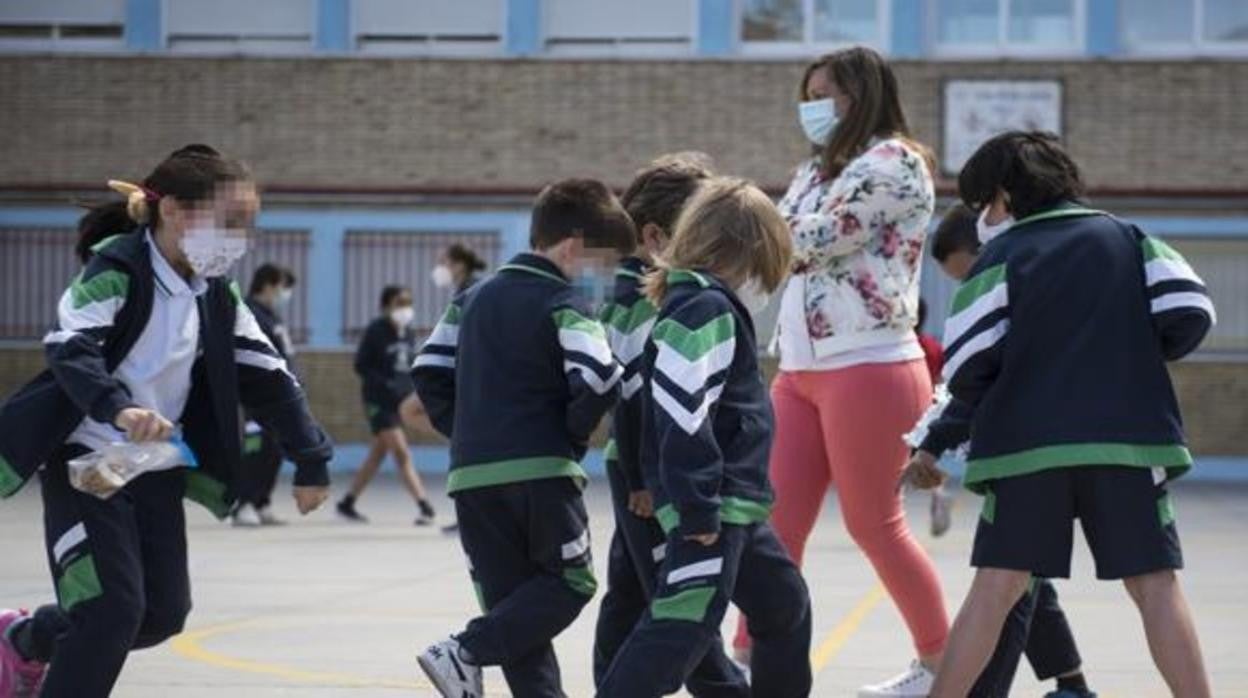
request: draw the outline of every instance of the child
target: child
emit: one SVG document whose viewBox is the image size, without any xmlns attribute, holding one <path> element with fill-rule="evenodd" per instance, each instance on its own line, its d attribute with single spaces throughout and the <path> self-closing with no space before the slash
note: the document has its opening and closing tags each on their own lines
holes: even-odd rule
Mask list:
<svg viewBox="0 0 1248 698">
<path fill-rule="evenodd" d="M 660 158 L 639 172 L 621 198 L 637 230 L 637 251 L 623 259 L 616 271 L 614 292 L 602 315 L 613 354 L 623 369 L 621 398 L 613 413 L 612 438 L 607 447 L 607 468 L 616 525 L 610 546 L 606 593 L 601 604 L 597 622 L 594 649 L 594 674 L 596 683 L 601 681 L 619 648 L 643 614 L 652 596 L 666 537 L 654 518 L 651 492 L 643 480 L 638 454 L 641 438 L 641 367 L 643 350 L 658 310 L 641 292 L 641 280 L 667 242 L 680 209 L 702 183 L 711 177 L 705 154 L 683 153 Z M 690 692 L 695 696 L 750 696 L 748 682 L 723 652 L 722 643 L 716 640 L 688 680 Z"/>
<path fill-rule="evenodd" d="M 198 144 L 174 152 L 138 185 L 113 183 L 128 199 L 94 208 L 81 219 L 78 251 L 86 266 L 60 300 L 58 329 L 44 338 L 49 369 L 0 405 L 0 433 L 27 435 L 0 441 L 0 494 L 10 495 L 38 470 L 42 486 L 46 546 L 60 608 L 67 616 L 68 628 L 57 637 L 54 657 L 40 695 L 46 698 L 102 698 L 110 693 L 130 650 L 157 645 L 181 630 L 191 603 L 182 497 L 189 497 L 226 516 L 240 485 L 239 401 L 261 425 L 278 433 L 287 456 L 296 463 L 295 496 L 301 514 L 315 509 L 326 498 L 331 442 L 310 415 L 302 390 L 243 302 L 237 287 L 222 276 L 242 254 L 259 204 L 255 185 L 244 166 Z M 170 439 L 178 425 L 200 467 L 146 472 L 105 500 L 75 489 L 69 482 L 67 461 L 122 440 L 141 442 Z"/>
<path fill-rule="evenodd" d="M 649 698 L 674 693 L 715 640 L 729 600 L 747 614 L 755 646 L 751 663 L 753 695 L 784 698 L 810 695 L 811 614 L 808 593 L 800 573 L 767 522 L 772 496 L 766 468 L 774 419 L 757 359 L 757 347 L 751 313 L 760 310 L 785 276 L 792 253 L 788 226 L 767 196 L 746 181 L 723 179 L 704 184 L 679 217 L 671 244 L 647 279 L 647 295 L 661 308 L 645 351 L 642 464 L 659 521 L 668 535 L 659 581 L 648 610 L 618 653 L 598 689 L 603 698 Z"/>
<path fill-rule="evenodd" d="M 1096 694 L 1088 687 L 1082 668 L 1082 660 L 1066 616 L 1059 602 L 1055 587 L 1048 579 L 1036 578 L 1025 595 L 1010 612 L 993 656 L 971 691 L 972 698 L 994 698 L 1007 696 L 1021 655 L 1024 651 L 1039 681 L 1054 679 L 1057 686 L 1045 698 L 1095 698 Z M 977 216 L 961 203 L 953 206 L 941 221 L 934 236 L 932 254 L 945 273 L 960 282 L 978 257 L 981 246 L 976 229 Z M 958 448 L 970 439 L 970 411 L 956 403 L 937 419 L 919 448 L 916 458 L 934 463 L 941 454 Z"/>
<path fill-rule="evenodd" d="M 443 696 L 481 698 L 483 666 L 500 665 L 514 696 L 563 696 L 559 670 L 551 641 L 573 621 L 595 592 L 587 517 L 581 494 L 587 479 L 579 464 L 590 436 L 617 397 L 622 370 L 613 359 L 603 329 L 573 290 L 571 280 L 632 248 L 635 233 L 631 221 L 609 190 L 598 181 L 573 179 L 546 186 L 536 200 L 532 216 L 529 253 L 523 253 L 455 299 L 419 353 L 412 370 L 417 390 L 435 428 L 452 440 L 448 492 L 455 500 L 461 540 L 483 612 L 461 633 L 427 648 L 418 661 Z"/>
<path fill-rule="evenodd" d="M 276 434 L 263 429 L 254 420 L 248 419 L 244 428 L 244 486 L 239 503 L 232 515 L 233 525 L 242 527 L 280 525 L 284 523 L 273 514 L 270 507 L 272 495 L 282 461 L 281 451 Z M 295 275 L 288 269 L 267 263 L 257 268 L 253 275 L 246 302 L 261 330 L 293 371 L 292 359 L 294 348 L 288 331 L 279 313 L 292 299 Z"/>
<path fill-rule="evenodd" d="M 401 479 L 418 508 L 417 526 L 431 525 L 436 515 L 419 475 L 415 472 L 399 409 L 415 391 L 409 371 L 416 353 L 415 338 L 411 325 L 414 319 L 412 292 L 404 287 L 391 285 L 384 288 L 380 297 L 381 316 L 373 320 L 366 329 L 356 352 L 354 367 L 361 380 L 363 401 L 373 438 L 367 455 L 352 483 L 350 490 L 337 504 L 337 511 L 344 519 L 365 524 L 369 520 L 355 508 L 356 502 L 376 474 L 383 458 L 389 453 L 394 459 Z"/>
<path fill-rule="evenodd" d="M 1183 564 L 1166 482 L 1190 469 L 1191 457 L 1183 443 L 1181 419 L 1165 363 L 1182 357 L 1197 347 L 1214 321 L 1214 310 L 1202 282 L 1177 252 L 1131 225 L 1079 204 L 1083 188 L 1077 167 L 1050 133 L 1010 132 L 990 139 L 973 155 L 959 176 L 959 195 L 968 206 L 980 210 L 978 237 L 987 244 L 957 293 L 946 329 L 946 376 L 952 396 L 972 412 L 972 432 L 966 486 L 986 495 L 971 562 L 978 571 L 960 612 L 931 696 L 965 696 L 988 661 L 1008 612 L 1024 594 L 1032 576 L 1068 577 L 1074 519 L 1079 518 L 1101 579 L 1121 579 L 1139 609 L 1156 663 L 1174 695 L 1201 698 L 1211 695 L 1193 623 L 1174 570 Z"/>
</svg>

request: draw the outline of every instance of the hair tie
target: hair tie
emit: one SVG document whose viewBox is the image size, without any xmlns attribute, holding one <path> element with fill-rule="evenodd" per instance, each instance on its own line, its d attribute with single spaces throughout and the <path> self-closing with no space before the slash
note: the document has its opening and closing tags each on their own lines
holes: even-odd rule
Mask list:
<svg viewBox="0 0 1248 698">
<path fill-rule="evenodd" d="M 110 188 L 126 197 L 127 213 L 131 219 L 140 224 L 149 222 L 151 213 L 150 204 L 160 199 L 160 195 L 145 187 L 121 180 L 109 180 L 107 184 Z"/>
</svg>

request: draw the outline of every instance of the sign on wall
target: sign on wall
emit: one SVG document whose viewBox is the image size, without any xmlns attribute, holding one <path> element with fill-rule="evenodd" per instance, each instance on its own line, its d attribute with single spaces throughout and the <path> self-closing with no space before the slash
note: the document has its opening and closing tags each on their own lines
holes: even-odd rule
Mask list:
<svg viewBox="0 0 1248 698">
<path fill-rule="evenodd" d="M 956 176 L 966 161 L 982 143 L 995 135 L 1008 130 L 1047 130 L 1061 135 L 1062 87 L 1059 80 L 950 80 L 944 83 L 944 128 L 942 168 L 947 175 Z"/>
</svg>

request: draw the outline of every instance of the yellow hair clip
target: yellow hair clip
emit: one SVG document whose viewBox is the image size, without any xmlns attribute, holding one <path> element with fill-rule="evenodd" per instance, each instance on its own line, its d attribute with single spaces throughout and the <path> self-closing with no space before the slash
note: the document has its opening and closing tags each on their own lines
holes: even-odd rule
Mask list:
<svg viewBox="0 0 1248 698">
<path fill-rule="evenodd" d="M 150 219 L 149 191 L 141 186 L 120 180 L 109 180 L 107 184 L 110 188 L 126 197 L 127 203 L 127 212 L 131 219 L 140 224 L 148 223 Z"/>
</svg>

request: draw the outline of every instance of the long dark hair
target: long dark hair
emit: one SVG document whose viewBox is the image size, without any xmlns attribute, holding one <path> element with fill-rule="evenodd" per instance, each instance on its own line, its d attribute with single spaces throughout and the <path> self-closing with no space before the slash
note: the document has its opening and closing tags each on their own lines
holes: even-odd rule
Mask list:
<svg viewBox="0 0 1248 698">
<path fill-rule="evenodd" d="M 821 174 L 827 178 L 836 178 L 851 161 L 866 151 L 872 138 L 900 138 L 920 153 L 930 168 L 932 163 L 931 151 L 913 138 L 901 104 L 897 80 L 887 61 L 873 49 L 858 46 L 844 49 L 823 55 L 806 67 L 799 88 L 799 100 L 808 100 L 807 85 L 812 75 L 820 71 L 853 101 L 847 113 L 839 115 L 839 121 L 826 146 L 815 146 L 815 155 L 820 158 Z"/>
<path fill-rule="evenodd" d="M 251 176 L 246 166 L 240 162 L 224 156 L 214 148 L 201 144 L 191 144 L 174 151 L 141 181 L 142 192 L 140 197 L 90 206 L 78 222 L 78 239 L 75 249 L 77 256 L 85 263 L 91 256 L 93 247 L 108 236 L 133 232 L 145 224 L 154 227 L 159 224 L 159 200 L 168 196 L 182 204 L 207 200 L 214 197 L 218 183 L 249 180 Z"/>
</svg>

